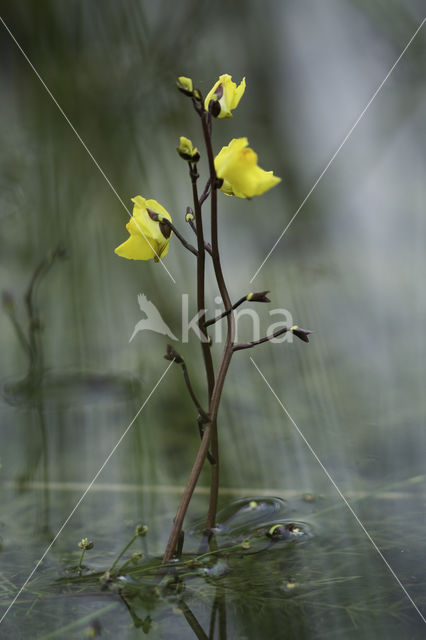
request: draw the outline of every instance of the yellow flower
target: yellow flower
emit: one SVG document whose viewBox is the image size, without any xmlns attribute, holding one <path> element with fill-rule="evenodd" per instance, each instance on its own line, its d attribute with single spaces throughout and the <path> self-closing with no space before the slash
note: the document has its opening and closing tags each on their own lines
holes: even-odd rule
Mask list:
<svg viewBox="0 0 426 640">
<path fill-rule="evenodd" d="M 238 87 L 232 80 L 231 76 L 227 74 L 219 76 L 219 79 L 208 94 L 204 104 L 206 111 L 209 111 L 210 102 L 214 101 L 210 108 L 213 116 L 221 118 L 232 117 L 231 111 L 237 107 L 241 98 L 244 93 L 246 86 L 245 77 L 243 79 Z"/>
<path fill-rule="evenodd" d="M 167 254 L 171 235 L 171 231 L 169 227 L 161 222 L 164 217 L 171 221 L 169 213 L 154 199 L 147 200 L 141 196 L 137 196 L 131 200 L 134 203 L 133 216 L 127 224 L 126 228 L 130 235 L 128 239 L 115 249 L 115 253 L 120 256 L 128 259 L 139 260 L 148 260 L 154 258 L 155 262 Z"/>
<path fill-rule="evenodd" d="M 192 141 L 182 135 L 180 138 L 180 143 L 177 149 L 178 154 L 184 159 L 188 161 L 196 162 L 200 159 L 200 155 L 197 148 L 193 146 Z"/>
<path fill-rule="evenodd" d="M 273 171 L 266 171 L 260 168 L 257 163 L 257 154 L 249 147 L 247 138 L 238 138 L 231 141 L 227 146 L 223 147 L 215 159 L 215 166 L 217 177 L 223 180 L 223 184 L 220 188 L 226 195 L 234 195 L 240 198 L 249 198 L 263 194 L 281 181 L 281 178 L 274 176 Z"/>
</svg>

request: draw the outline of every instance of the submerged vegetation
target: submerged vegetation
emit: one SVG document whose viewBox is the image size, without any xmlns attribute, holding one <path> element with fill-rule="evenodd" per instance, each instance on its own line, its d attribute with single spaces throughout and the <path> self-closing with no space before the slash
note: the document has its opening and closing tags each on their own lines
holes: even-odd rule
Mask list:
<svg viewBox="0 0 426 640">
<path fill-rule="evenodd" d="M 292 635 L 308 633 L 325 640 L 345 633 L 345 638 L 373 637 L 402 630 L 407 623 L 413 624 L 413 612 L 409 603 L 386 572 L 365 537 L 359 531 L 349 536 L 342 506 L 311 494 L 307 502 L 304 495 L 294 504 L 278 499 L 244 498 L 231 503 L 217 514 L 216 548 L 203 553 L 196 551 L 204 521 L 194 523 L 187 533 L 186 543 L 190 550 L 165 566 L 160 555 L 155 554 L 159 544 L 150 539 L 150 528 L 140 524 L 130 532 L 128 542 L 106 568 L 107 537 L 89 551 L 82 565 L 76 564 L 79 554 L 62 552 L 41 567 L 16 605 L 16 611 L 9 623 L 11 632 L 15 621 L 43 604 L 54 611 L 79 605 L 78 617 L 67 623 L 58 623 L 55 631 L 43 635 L 43 624 L 34 623 L 34 637 L 38 640 L 86 636 L 115 633 L 129 623 L 152 637 L 163 636 L 171 624 L 173 638 L 197 637 L 201 639 L 218 637 L 231 640 L 236 623 L 240 630 L 249 629 L 250 638 L 265 632 L 273 639 L 280 639 L 284 627 Z M 389 559 L 396 560 L 400 546 L 395 539 L 386 541 L 378 523 L 374 529 Z M 416 561 L 412 560 L 413 582 L 410 586 L 420 604 L 425 597 L 425 583 L 415 577 Z M 4 607 L 14 594 L 14 586 L 1 575 L 1 603 Z M 418 540 L 418 530 L 414 527 L 405 534 L 406 545 Z M 370 508 L 384 509 L 383 499 L 370 497 Z M 290 519 L 295 510 L 303 517 L 301 521 Z M 400 531 L 404 523 L 395 521 L 395 528 Z M 369 577 L 372 569 L 377 574 L 374 582 Z M 394 510 L 394 501 L 389 501 L 388 511 Z M 331 507 L 336 512 L 332 519 L 328 514 Z M 413 522 L 416 507 L 413 502 Z M 94 522 L 90 530 L 97 530 Z"/>
</svg>

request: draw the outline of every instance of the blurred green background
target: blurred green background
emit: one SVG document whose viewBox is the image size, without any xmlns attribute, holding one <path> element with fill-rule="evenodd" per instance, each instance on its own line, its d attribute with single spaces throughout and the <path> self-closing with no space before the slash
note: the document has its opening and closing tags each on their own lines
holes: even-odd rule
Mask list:
<svg viewBox="0 0 426 640">
<path fill-rule="evenodd" d="M 260 271 L 260 266 L 423 19 L 422 0 L 225 1 L 69 0 L 20 0 L 2 3 L 1 16 L 105 174 L 100 172 L 2 23 L 0 27 L 1 118 L 0 123 L 0 288 L 14 296 L 16 317 L 26 326 L 25 291 L 37 265 L 59 244 L 69 257 L 56 263 L 37 288 L 43 358 L 49 374 L 41 399 L 35 402 L 21 382 L 29 365 L 6 312 L 0 316 L 2 554 L 15 587 L 19 587 L 166 368 L 166 337 L 144 331 L 128 342 L 140 314 L 136 296 L 143 292 L 158 308 L 175 335 L 181 335 L 181 296 L 188 293 L 191 316 L 196 311 L 194 258 L 173 239 L 165 263 L 176 284 L 159 264 L 118 259 L 113 249 L 126 239 L 128 215 L 119 198 L 130 208 L 130 198 L 138 194 L 158 200 L 170 212 L 176 225 L 191 238 L 183 218 L 192 195 L 185 166 L 174 151 L 180 135 L 188 136 L 202 150 L 201 130 L 189 101 L 174 88 L 177 75 L 190 76 L 205 95 L 221 73 L 229 73 L 238 84 L 245 75 L 248 88 L 232 119 L 214 122 L 213 140 L 217 151 L 233 137 L 247 136 L 263 167 L 282 177 L 281 185 L 249 202 L 220 195 L 220 237 L 225 275 L 233 300 L 251 291 L 271 290 L 271 308 L 287 308 L 296 323 L 315 332 L 310 344 L 265 345 L 236 354 L 229 373 L 220 414 L 222 504 L 241 495 L 278 495 L 292 500 L 297 515 L 300 496 L 311 491 L 329 505 L 344 505 L 331 483 L 251 363 L 251 355 L 347 499 L 367 498 L 354 507 L 380 547 L 396 542 L 391 558 L 403 583 L 412 584 L 418 607 L 426 604 L 424 569 L 415 573 L 425 524 L 426 299 L 423 279 L 426 263 L 425 179 L 426 37 L 423 27 Z M 172 368 L 136 421 L 52 550 L 57 562 L 85 534 L 97 539 L 99 568 L 120 549 L 132 521 L 147 520 L 153 533 L 152 553 L 161 553 L 198 444 L 194 413 L 178 369 Z M 354 562 L 377 590 L 376 576 L 395 587 L 392 597 L 406 601 L 406 619 L 394 634 L 420 639 L 423 622 L 381 562 L 370 574 L 372 547 Z M 194 336 L 188 345 L 176 345 L 186 360 L 201 398 L 205 396 L 200 349 Z M 385 616 L 372 632 L 367 617 L 357 629 L 344 630 L 336 613 L 334 637 L 390 638 Z M 349 533 L 363 533 L 341 506 L 331 513 Z M 26 623 L 10 610 L 10 629 L 26 638 Z M 190 518 L 202 517 L 207 501 L 201 490 L 190 512 Z M 209 309 L 214 312 L 217 292 L 212 272 L 208 273 Z M 309 619 L 302 625 L 304 637 L 324 637 Z M 47 616 L 38 615 L 45 633 L 61 625 Z M 258 310 L 266 327 L 272 322 L 267 305 Z M 201 487 L 208 486 L 208 469 L 202 476 Z M 133 637 L 133 631 L 120 629 L 121 637 Z M 251 335 L 248 320 L 240 337 Z"/>
</svg>

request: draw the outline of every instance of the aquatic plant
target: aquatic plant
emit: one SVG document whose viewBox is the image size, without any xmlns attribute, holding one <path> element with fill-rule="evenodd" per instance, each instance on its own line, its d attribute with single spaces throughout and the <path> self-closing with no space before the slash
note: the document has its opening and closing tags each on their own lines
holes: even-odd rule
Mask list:
<svg viewBox="0 0 426 640">
<path fill-rule="evenodd" d="M 169 250 L 170 242 L 174 234 L 184 247 L 196 257 L 197 285 L 197 322 L 206 378 L 208 405 L 203 406 L 195 394 L 184 358 L 169 344 L 165 358 L 180 366 L 190 396 L 197 410 L 197 420 L 201 441 L 184 493 L 178 508 L 163 559 L 164 564 L 181 554 L 183 545 L 182 523 L 206 458 L 211 464 L 210 496 L 204 531 L 203 549 L 207 547 L 215 526 L 219 486 L 219 451 L 217 417 L 227 372 L 233 355 L 240 350 L 252 348 L 290 332 L 305 342 L 309 342 L 310 331 L 295 326 L 283 326 L 259 339 L 244 343 L 236 343 L 234 310 L 242 304 L 248 302 L 268 303 L 267 291 L 247 293 L 232 303 L 222 268 L 218 236 L 218 190 L 229 196 L 247 199 L 262 195 L 280 183 L 282 179 L 258 166 L 258 156 L 249 146 L 247 137 L 233 139 L 215 155 L 213 148 L 212 127 L 214 119 L 231 118 L 245 91 L 245 77 L 237 87 L 228 73 L 220 76 L 205 99 L 189 77 L 178 77 L 177 87 L 190 101 L 200 121 L 204 146 L 208 161 L 209 175 L 202 193 L 198 189 L 199 173 L 197 168 L 201 155 L 190 139 L 181 135 L 177 151 L 180 157 L 187 163 L 194 204 L 186 209 L 185 220 L 196 235 L 196 247 L 188 242 L 177 228 L 170 215 L 156 200 L 137 196 L 132 199 L 134 203 L 133 215 L 126 226 L 130 237 L 114 250 L 119 256 L 133 260 L 162 260 Z M 206 259 L 211 259 L 215 278 L 225 309 L 221 315 L 207 319 L 205 293 Z M 209 326 L 226 318 L 227 330 L 220 362 L 215 371 L 211 351 L 212 341 L 208 331 Z M 210 242 L 205 241 L 206 214 L 202 207 L 210 199 Z"/>
</svg>

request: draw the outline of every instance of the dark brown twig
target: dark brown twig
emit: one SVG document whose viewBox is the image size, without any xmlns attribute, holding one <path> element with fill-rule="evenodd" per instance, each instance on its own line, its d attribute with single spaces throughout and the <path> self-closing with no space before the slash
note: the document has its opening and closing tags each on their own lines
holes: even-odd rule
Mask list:
<svg viewBox="0 0 426 640">
<path fill-rule="evenodd" d="M 233 352 L 240 350 L 251 348 L 258 345 L 269 341 L 284 334 L 289 331 L 290 331 L 300 339 L 305 342 L 309 342 L 308 335 L 312 333 L 311 331 L 301 329 L 295 326 L 296 327 L 285 327 L 281 329 L 276 331 L 272 334 L 261 339 L 254 341 L 243 343 L 237 344 L 233 346 Z"/>
<path fill-rule="evenodd" d="M 199 198 L 199 204 L 201 208 L 203 204 L 208 197 L 210 193 L 211 185 L 211 179 L 210 177 L 203 192 Z"/>
<path fill-rule="evenodd" d="M 270 291 L 263 291 L 265 292 L 247 294 L 247 295 L 240 298 L 237 302 L 233 304 L 231 310 L 226 310 L 219 315 L 205 322 L 206 327 L 211 325 L 228 315 L 231 311 L 237 308 L 243 303 L 247 301 L 260 302 L 270 302 L 266 295 Z"/>
<path fill-rule="evenodd" d="M 190 207 L 187 207 L 187 211 L 186 218 L 185 218 L 195 235 L 197 236 L 197 230 L 195 222 L 194 222 L 192 210 Z M 210 244 L 204 241 L 204 245 L 205 251 L 212 255 L 212 249 Z"/>
<path fill-rule="evenodd" d="M 188 242 L 185 239 L 172 222 L 167 219 L 163 217 L 160 224 L 165 226 L 169 228 L 176 236 L 184 247 L 192 253 L 197 257 L 198 253 L 196 248 Z M 154 214 L 157 216 L 159 214 Z M 156 212 L 151 212 L 154 213 Z"/>
<path fill-rule="evenodd" d="M 188 163 L 192 189 L 196 223 L 196 230 L 198 254 L 197 261 L 197 298 L 198 324 L 201 334 L 205 337 L 201 341 L 201 346 L 206 374 L 208 391 L 208 398 L 210 403 L 211 397 L 215 381 L 213 362 L 210 347 L 210 343 L 205 323 L 205 247 L 203 225 L 201 209 L 198 196 L 197 182 L 199 175 L 195 164 Z"/>
<path fill-rule="evenodd" d="M 197 398 L 194 391 L 192 386 L 187 368 L 184 360 L 170 344 L 167 347 L 167 352 L 164 358 L 169 361 L 173 361 L 177 364 L 181 366 L 185 382 L 190 396 L 200 415 L 203 419 L 204 424 L 209 421 L 209 416 L 202 407 Z"/>
</svg>

